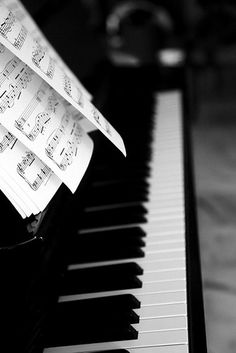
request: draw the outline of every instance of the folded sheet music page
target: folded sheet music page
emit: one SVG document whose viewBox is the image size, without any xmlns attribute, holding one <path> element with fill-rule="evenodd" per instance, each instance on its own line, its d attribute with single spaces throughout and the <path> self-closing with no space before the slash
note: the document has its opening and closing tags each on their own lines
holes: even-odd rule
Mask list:
<svg viewBox="0 0 236 353">
<path fill-rule="evenodd" d="M 97 129 L 101 131 L 122 153 L 126 155 L 125 147 L 121 136 L 105 118 L 92 103 L 92 97 L 79 80 L 67 66 L 49 43 L 21 3 L 16 0 L 0 0 L 0 189 L 14 206 L 23 218 L 35 215 L 44 210 L 63 182 L 74 194 L 89 164 L 93 151 L 93 142 L 87 132 Z"/>
</svg>

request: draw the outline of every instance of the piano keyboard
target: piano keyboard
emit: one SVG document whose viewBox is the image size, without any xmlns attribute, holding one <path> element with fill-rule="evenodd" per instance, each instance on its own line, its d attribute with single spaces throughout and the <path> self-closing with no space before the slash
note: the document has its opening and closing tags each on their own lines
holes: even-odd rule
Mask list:
<svg viewBox="0 0 236 353">
<path fill-rule="evenodd" d="M 144 222 L 133 219 L 133 223 L 101 225 L 99 227 L 87 226 L 80 230 L 79 238 L 83 241 L 87 239 L 91 247 L 96 246 L 92 239 L 99 239 L 100 235 L 112 245 L 111 238 L 114 234 L 114 248 L 118 237 L 125 237 L 128 243 L 123 243 L 124 247 L 131 248 L 133 240 L 141 253 L 132 253 L 131 257 L 115 255 L 115 258 L 103 258 L 96 261 L 73 261 L 68 269 L 67 287 L 59 298 L 58 311 L 49 329 L 44 353 L 56 353 L 101 352 L 106 351 L 140 353 L 185 353 L 189 352 L 188 343 L 188 322 L 186 272 L 184 176 L 181 95 L 179 91 L 157 93 L 155 98 L 156 104 L 150 163 L 150 174 L 148 178 L 148 200 L 142 204 L 147 211 Z M 118 210 L 124 206 L 131 210 L 135 203 L 129 202 L 125 205 L 118 203 L 113 205 L 89 206 L 86 211 L 89 219 L 90 213 L 99 212 L 104 215 L 108 209 Z M 121 284 L 113 283 L 116 278 L 120 278 L 120 273 L 127 274 L 129 281 L 121 280 Z M 119 329 L 119 322 L 124 323 L 124 317 L 129 317 L 124 329 Z M 102 337 L 100 341 L 92 332 L 97 327 Z M 103 276 L 108 276 L 108 283 L 101 284 Z M 88 289 L 79 290 L 84 280 Z M 68 330 L 68 338 L 63 337 L 64 330 Z M 122 304 L 128 308 L 124 315 Z M 100 288 L 95 288 L 97 279 L 100 284 Z M 89 332 L 82 337 L 87 326 Z M 64 308 L 68 308 L 68 313 L 64 315 Z M 94 317 L 89 317 L 94 309 Z M 107 244 L 105 251 L 110 252 Z M 102 312 L 105 306 L 106 312 Z"/>
</svg>

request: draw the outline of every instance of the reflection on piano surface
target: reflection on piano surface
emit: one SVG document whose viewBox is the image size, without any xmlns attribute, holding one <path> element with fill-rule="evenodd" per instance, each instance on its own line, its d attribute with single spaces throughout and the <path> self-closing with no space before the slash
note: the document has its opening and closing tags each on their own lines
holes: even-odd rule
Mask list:
<svg viewBox="0 0 236 353">
<path fill-rule="evenodd" d="M 34 235 L 27 233 L 24 224 L 16 224 L 13 234 L 19 226 L 19 238 L 13 240 L 20 245 L 8 244 L 8 238 L 2 240 L 2 267 L 6 269 L 5 273 L 3 295 L 6 311 L 6 330 L 9 352 L 14 344 L 25 352 L 100 352 L 105 351 L 139 353 L 171 353 L 206 352 L 197 241 L 189 159 L 189 152 L 186 148 L 188 137 L 181 121 L 185 115 L 182 97 L 183 87 L 178 80 L 184 73 L 181 69 L 173 87 L 166 84 L 162 87 L 162 79 L 156 69 L 148 67 L 140 68 L 115 68 L 107 66 L 105 96 L 101 109 L 122 135 L 126 143 L 128 155 L 125 159 L 101 137 L 95 133 L 91 134 L 96 141 L 95 155 L 82 183 L 74 197 L 62 188 L 51 203 L 40 224 L 33 220 L 31 226 L 39 227 Z M 166 91 L 167 86 L 173 90 Z"/>
</svg>

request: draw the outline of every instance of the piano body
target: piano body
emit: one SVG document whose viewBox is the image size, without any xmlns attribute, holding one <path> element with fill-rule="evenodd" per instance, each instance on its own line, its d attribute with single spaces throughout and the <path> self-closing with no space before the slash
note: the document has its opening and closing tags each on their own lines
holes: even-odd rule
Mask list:
<svg viewBox="0 0 236 353">
<path fill-rule="evenodd" d="M 126 159 L 97 132 L 90 133 L 95 142 L 95 150 L 90 166 L 74 196 L 62 186 L 43 214 L 38 217 L 22 221 L 2 194 L 1 197 L 1 224 L 2 228 L 0 256 L 1 266 L 1 316 L 2 336 L 0 345 L 2 352 L 49 353 L 108 352 L 153 353 L 169 353 L 206 352 L 206 344 L 200 268 L 191 159 L 191 145 L 189 129 L 191 111 L 187 83 L 188 69 L 184 66 L 173 68 L 159 68 L 152 64 L 139 67 L 118 67 L 106 62 L 100 72 L 100 85 L 95 96 L 95 104 L 122 135 L 127 149 Z"/>
<path fill-rule="evenodd" d="M 2 195 L 2 224 L 4 231 L 1 238 L 2 300 L 3 344 L 10 353 L 16 349 L 25 352 L 88 352 L 117 351 L 145 353 L 154 352 L 167 353 L 202 352 L 206 350 L 200 268 L 191 167 L 191 152 L 188 127 L 189 113 L 187 106 L 185 80 L 186 68 L 160 70 L 156 67 L 130 68 L 118 68 L 108 64 L 103 74 L 106 79 L 103 84 L 104 91 L 98 102 L 107 117 L 120 132 L 126 143 L 128 154 L 126 159 L 96 132 L 91 133 L 97 145 L 91 164 L 74 197 L 62 187 L 58 192 L 41 218 L 21 222 Z"/>
</svg>

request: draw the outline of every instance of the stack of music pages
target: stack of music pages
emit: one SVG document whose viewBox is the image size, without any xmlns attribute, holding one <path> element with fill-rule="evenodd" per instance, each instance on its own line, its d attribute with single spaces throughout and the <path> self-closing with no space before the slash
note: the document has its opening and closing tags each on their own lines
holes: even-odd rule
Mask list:
<svg viewBox="0 0 236 353">
<path fill-rule="evenodd" d="M 43 211 L 63 182 L 72 192 L 76 190 L 88 166 L 93 150 L 93 142 L 88 133 L 94 129 L 98 129 L 124 154 L 126 153 L 123 141 L 119 134 L 94 106 L 91 101 L 91 96 L 51 46 L 20 2 L 16 0 L 0 0 L 0 188 L 23 218 Z"/>
</svg>

